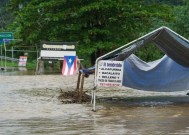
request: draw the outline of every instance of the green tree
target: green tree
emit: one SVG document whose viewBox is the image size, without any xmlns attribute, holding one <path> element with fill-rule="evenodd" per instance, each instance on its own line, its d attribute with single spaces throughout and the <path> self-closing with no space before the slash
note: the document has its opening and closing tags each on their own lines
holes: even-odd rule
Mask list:
<svg viewBox="0 0 189 135">
<path fill-rule="evenodd" d="M 70 42 L 76 41 L 78 42 L 77 53 L 79 57 L 84 59 L 87 64 L 94 64 L 96 58 L 102 55 L 107 52 L 112 50 L 142 35 L 150 30 L 150 28 L 154 27 L 154 22 L 153 22 L 156 18 L 169 21 L 172 16 L 170 15 L 171 9 L 168 5 L 164 4 L 160 4 L 156 2 L 158 0 L 150 0 L 153 2 L 150 3 L 146 0 L 138 1 L 128 0 L 126 1 L 120 0 L 55 0 L 57 1 L 51 0 L 30 0 L 26 1 L 22 0 L 11 0 L 9 8 L 16 16 L 14 23 L 12 24 L 10 28 L 15 30 L 16 35 L 23 39 L 26 45 L 32 45 L 39 44 L 41 40 L 52 41 L 65 41 Z"/>
<path fill-rule="evenodd" d="M 174 28 L 179 34 L 180 34 L 186 38 L 189 39 L 189 17 L 188 19 L 189 13 L 189 1 L 186 0 L 185 4 L 177 7 L 176 6 L 174 11 L 175 15 Z"/>
<path fill-rule="evenodd" d="M 4 32 L 6 25 L 10 23 L 12 19 L 12 17 L 11 17 L 9 12 L 7 12 L 6 7 L 7 3 L 8 5 L 9 0 L 1 0 L 0 5 L 0 30 L 3 30 Z"/>
</svg>

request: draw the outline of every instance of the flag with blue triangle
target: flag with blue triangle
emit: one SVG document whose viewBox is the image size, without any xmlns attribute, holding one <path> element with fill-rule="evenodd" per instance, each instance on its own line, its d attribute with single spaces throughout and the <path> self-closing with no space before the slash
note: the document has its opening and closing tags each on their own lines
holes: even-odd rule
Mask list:
<svg viewBox="0 0 189 135">
<path fill-rule="evenodd" d="M 77 72 L 77 60 L 76 56 L 64 56 L 63 66 L 62 71 L 62 75 L 66 76 L 69 75 L 75 75 Z"/>
</svg>

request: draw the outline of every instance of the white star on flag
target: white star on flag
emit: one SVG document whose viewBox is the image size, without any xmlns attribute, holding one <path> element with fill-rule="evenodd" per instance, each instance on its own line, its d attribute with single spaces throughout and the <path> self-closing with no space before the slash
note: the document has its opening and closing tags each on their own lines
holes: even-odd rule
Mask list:
<svg viewBox="0 0 189 135">
<path fill-rule="evenodd" d="M 69 63 L 73 62 L 72 61 L 71 57 L 69 60 Z"/>
</svg>

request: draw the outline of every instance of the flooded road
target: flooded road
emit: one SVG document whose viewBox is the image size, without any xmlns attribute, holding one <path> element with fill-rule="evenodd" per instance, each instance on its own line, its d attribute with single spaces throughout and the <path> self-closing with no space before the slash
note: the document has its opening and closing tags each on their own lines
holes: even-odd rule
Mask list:
<svg viewBox="0 0 189 135">
<path fill-rule="evenodd" d="M 140 97 L 128 97 L 121 100 L 114 99 L 110 100 L 105 100 L 97 102 L 97 112 L 91 112 L 91 104 L 62 104 L 57 98 L 59 94 L 60 90 L 58 87 L 71 87 L 72 82 L 76 83 L 76 79 L 66 83 L 64 81 L 70 79 L 59 76 L 25 76 L 27 77 L 19 76 L 0 76 L 1 83 L 0 92 L 0 135 L 67 135 L 133 135 L 164 135 L 173 134 L 182 135 L 182 134 L 189 135 L 189 97 L 184 95 L 182 96 L 174 96 Z M 45 84 L 39 85 L 40 82 Z"/>
<path fill-rule="evenodd" d="M 189 103 L 178 103 L 164 101 L 158 102 L 145 101 L 145 99 L 140 99 L 140 101 L 119 102 L 105 102 L 97 104 L 97 112 L 92 112 L 90 104 L 61 104 L 57 99 L 58 91 L 50 89 L 46 90 L 25 90 L 5 91 L 1 90 L 0 107 L 0 135 L 11 135 L 15 134 L 24 135 L 30 135 L 37 134 L 41 135 L 46 134 L 58 135 L 67 134 L 71 135 L 76 134 L 80 135 L 81 134 L 113 134 L 111 135 L 120 134 L 124 135 L 127 134 L 133 134 L 142 135 L 151 134 L 155 135 L 164 134 L 189 134 Z"/>
</svg>

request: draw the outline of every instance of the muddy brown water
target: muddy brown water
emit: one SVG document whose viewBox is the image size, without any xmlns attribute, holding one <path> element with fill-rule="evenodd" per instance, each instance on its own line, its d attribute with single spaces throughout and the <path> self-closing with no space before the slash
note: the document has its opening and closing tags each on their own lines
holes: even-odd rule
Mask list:
<svg viewBox="0 0 189 135">
<path fill-rule="evenodd" d="M 130 97 L 119 99 L 102 99 L 97 102 L 97 111 L 95 112 L 91 111 L 91 107 L 90 103 L 84 104 L 62 104 L 57 98 L 60 91 L 57 87 L 70 87 L 70 83 L 65 84 L 59 80 L 63 77 L 57 76 L 31 76 L 33 77 L 27 76 L 26 77 L 20 76 L 0 76 L 0 80 L 1 84 L 0 89 L 0 135 L 133 135 L 166 135 L 170 134 L 175 135 L 189 135 L 189 97 L 181 93 L 179 96 L 169 96 L 161 95 L 149 97 L 142 96 L 138 97 Z M 42 82 L 47 80 L 47 78 L 51 78 L 55 84 L 47 82 L 42 85 L 37 85 L 37 81 L 36 77 Z M 32 87 L 29 90 L 28 87 Z"/>
</svg>

